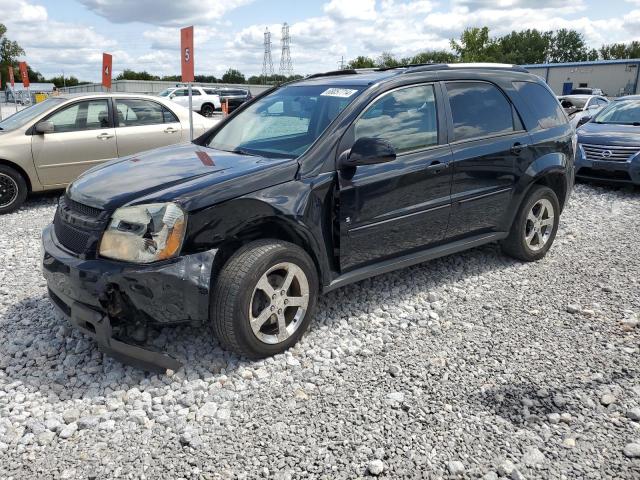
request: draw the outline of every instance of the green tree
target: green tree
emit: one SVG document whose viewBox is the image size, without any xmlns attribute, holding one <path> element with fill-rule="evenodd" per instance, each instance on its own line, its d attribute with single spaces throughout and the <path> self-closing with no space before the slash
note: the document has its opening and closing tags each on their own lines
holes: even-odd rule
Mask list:
<svg viewBox="0 0 640 480">
<path fill-rule="evenodd" d="M 640 41 L 633 41 L 627 44 L 617 43 L 604 45 L 599 49 L 599 53 L 602 59 L 607 60 L 640 58 Z"/>
<path fill-rule="evenodd" d="M 453 39 L 450 40 L 451 47 L 458 56 L 462 62 L 499 62 L 502 56 L 500 49 L 499 43 L 489 37 L 489 28 L 485 26 L 481 28 L 477 27 L 468 28 L 464 30 L 460 37 L 459 42 Z"/>
<path fill-rule="evenodd" d="M 242 84 L 246 83 L 245 76 L 239 71 L 233 68 L 229 68 L 222 77 L 222 83 L 229 83 Z"/>
<path fill-rule="evenodd" d="M 0 23 L 0 72 L 2 75 L 2 84 L 0 84 L 0 89 L 3 88 L 8 80 L 8 68 L 14 68 L 14 75 L 17 80 L 18 78 L 18 72 L 15 68 L 17 65 L 17 61 L 18 57 L 25 54 L 24 50 L 19 45 L 17 42 L 9 40 L 6 36 L 7 29 L 5 25 Z"/>
<path fill-rule="evenodd" d="M 130 69 L 126 69 L 116 77 L 115 80 L 159 80 L 159 77 L 151 74 L 145 71 L 137 72 Z"/>
<path fill-rule="evenodd" d="M 450 52 L 443 50 L 434 50 L 432 51 L 425 51 L 417 54 L 411 58 L 410 63 L 413 64 L 441 63 L 454 63 L 459 61 L 458 57 L 454 54 Z"/>
<path fill-rule="evenodd" d="M 405 63 L 403 60 L 399 60 L 396 56 L 388 52 L 383 52 L 376 61 L 376 66 L 380 68 L 391 68 L 400 66 Z"/>
<path fill-rule="evenodd" d="M 581 61 L 586 61 L 589 57 L 589 52 L 583 35 L 575 30 L 561 29 L 556 31 L 551 35 L 549 47 L 547 54 L 547 61 L 551 63 L 559 63 Z"/>
<path fill-rule="evenodd" d="M 544 32 L 534 29 L 529 29 L 521 31 L 512 31 L 511 33 L 498 38 L 497 41 L 501 54 L 500 60 L 505 63 L 518 64 L 537 64 L 545 62 L 547 54 L 552 36 L 552 32 Z"/>
<path fill-rule="evenodd" d="M 347 64 L 348 69 L 369 68 L 375 68 L 377 65 L 375 60 L 369 57 L 365 56 L 358 56 Z"/>
</svg>

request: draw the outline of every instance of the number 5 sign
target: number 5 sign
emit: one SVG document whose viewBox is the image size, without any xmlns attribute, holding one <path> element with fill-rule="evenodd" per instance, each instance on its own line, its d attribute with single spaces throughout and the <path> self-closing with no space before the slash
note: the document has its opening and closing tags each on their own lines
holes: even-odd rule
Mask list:
<svg viewBox="0 0 640 480">
<path fill-rule="evenodd" d="M 102 84 L 105 88 L 110 89 L 112 85 L 112 55 L 107 53 L 103 53 L 102 74 Z"/>
<path fill-rule="evenodd" d="M 194 82 L 194 54 L 193 31 L 193 26 L 181 29 L 181 68 L 182 82 Z"/>
</svg>

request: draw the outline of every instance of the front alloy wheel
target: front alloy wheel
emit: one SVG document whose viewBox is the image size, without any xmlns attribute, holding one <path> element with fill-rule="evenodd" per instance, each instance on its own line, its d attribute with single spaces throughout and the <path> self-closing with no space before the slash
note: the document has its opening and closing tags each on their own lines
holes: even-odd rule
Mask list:
<svg viewBox="0 0 640 480">
<path fill-rule="evenodd" d="M 283 352 L 297 342 L 308 326 L 314 314 L 318 288 L 318 277 L 315 265 L 307 253 L 297 245 L 288 242 L 273 240 L 260 240 L 248 244 L 231 256 L 217 276 L 211 298 L 210 316 L 215 336 L 223 347 L 251 358 L 261 358 Z"/>
<path fill-rule="evenodd" d="M 254 289 L 249 312 L 251 328 L 256 337 L 261 341 L 268 344 L 275 344 L 283 342 L 293 335 L 302 323 L 309 303 L 309 284 L 306 276 L 302 270 L 293 263 L 287 262 L 275 265 L 263 275 Z"/>
</svg>

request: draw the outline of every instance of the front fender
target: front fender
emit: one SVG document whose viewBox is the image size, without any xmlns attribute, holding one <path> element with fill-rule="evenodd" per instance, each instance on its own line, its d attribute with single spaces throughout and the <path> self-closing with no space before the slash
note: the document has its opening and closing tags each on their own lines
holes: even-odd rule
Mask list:
<svg viewBox="0 0 640 480">
<path fill-rule="evenodd" d="M 333 177 L 328 175 L 323 179 L 296 180 L 277 185 L 217 204 L 189 215 L 188 228 L 183 253 L 188 254 L 218 248 L 223 245 L 241 245 L 253 240 L 271 238 L 293 242 L 304 248 L 315 262 L 323 285 L 329 284 L 335 267 L 332 257 L 332 223 L 331 212 Z"/>
</svg>

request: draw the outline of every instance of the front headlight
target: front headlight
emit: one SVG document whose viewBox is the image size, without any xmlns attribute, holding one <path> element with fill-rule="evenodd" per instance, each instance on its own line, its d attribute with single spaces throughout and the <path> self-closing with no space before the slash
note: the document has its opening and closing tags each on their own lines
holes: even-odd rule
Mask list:
<svg viewBox="0 0 640 480">
<path fill-rule="evenodd" d="M 179 254 L 186 228 L 185 214 L 181 208 L 173 203 L 159 203 L 119 208 L 114 213 L 107 229 L 104 233 L 101 241 L 99 251 L 101 256 L 114 259 L 138 263 L 148 263 L 173 257 Z"/>
</svg>

